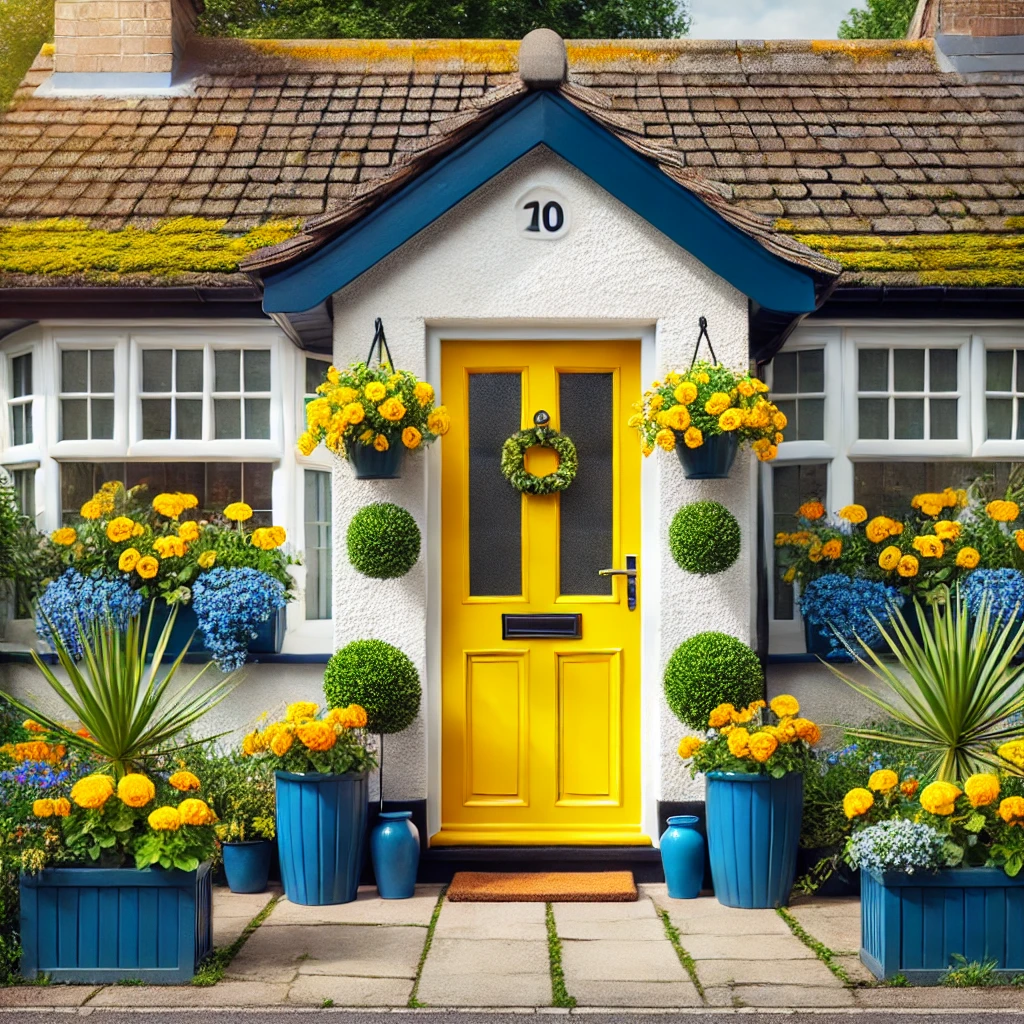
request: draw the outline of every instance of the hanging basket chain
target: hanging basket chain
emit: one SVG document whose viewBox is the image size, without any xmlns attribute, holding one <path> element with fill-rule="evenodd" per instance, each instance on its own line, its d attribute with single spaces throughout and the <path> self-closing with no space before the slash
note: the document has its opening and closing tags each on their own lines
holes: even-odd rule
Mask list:
<svg viewBox="0 0 1024 1024">
<path fill-rule="evenodd" d="M 695 364 L 699 352 L 701 341 L 706 340 L 713 364 L 717 365 L 718 363 L 707 328 L 707 318 L 702 315 L 699 319 L 699 326 L 700 330 L 691 362 L 691 369 Z"/>
<path fill-rule="evenodd" d="M 370 366 L 374 357 L 375 349 L 378 364 L 385 364 L 384 354 L 387 356 L 386 365 L 394 371 L 394 363 L 387 342 L 383 326 L 382 319 L 378 317 L 375 321 L 375 332 L 366 361 L 366 367 Z"/>
</svg>

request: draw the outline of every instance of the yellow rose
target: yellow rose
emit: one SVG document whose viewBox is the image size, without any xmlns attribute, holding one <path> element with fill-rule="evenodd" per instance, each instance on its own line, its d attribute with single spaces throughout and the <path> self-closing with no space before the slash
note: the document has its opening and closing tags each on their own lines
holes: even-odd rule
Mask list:
<svg viewBox="0 0 1024 1024">
<path fill-rule="evenodd" d="M 373 442 L 373 446 L 377 451 L 382 452 L 388 450 L 390 444 L 384 434 L 377 434 Z"/>
<path fill-rule="evenodd" d="M 696 427 L 692 426 L 684 432 L 684 442 L 688 448 L 694 449 L 703 445 L 703 436 L 701 430 Z"/>
<path fill-rule="evenodd" d="M 851 504 L 841 508 L 838 513 L 839 517 L 854 524 L 858 524 L 867 520 L 867 510 L 863 505 L 855 504 Z"/>
<path fill-rule="evenodd" d="M 845 816 L 850 819 L 864 815 L 874 806 L 874 797 L 868 789 L 856 788 L 849 791 L 843 799 L 843 808 Z"/>
<path fill-rule="evenodd" d="M 405 446 L 410 449 L 415 449 L 420 445 L 422 438 L 420 431 L 415 426 L 407 426 L 402 433 L 402 441 Z"/>
<path fill-rule="evenodd" d="M 705 403 L 704 409 L 707 414 L 713 416 L 717 416 L 730 407 L 731 402 L 728 394 L 721 392 L 714 392 Z"/>
<path fill-rule="evenodd" d="M 434 389 L 428 382 L 418 382 L 414 388 L 414 396 L 422 407 L 431 403 L 434 398 Z"/>
<path fill-rule="evenodd" d="M 986 512 L 990 518 L 998 522 L 1011 522 L 1017 520 L 1020 514 L 1019 506 L 1015 502 L 1006 500 L 996 500 L 986 504 Z"/>
<path fill-rule="evenodd" d="M 780 718 L 797 716 L 799 714 L 800 708 L 798 701 L 790 695 L 786 694 L 782 694 L 772 699 L 769 705 L 771 711 Z"/>
<path fill-rule="evenodd" d="M 375 403 L 383 400 L 386 396 L 386 389 L 383 383 L 374 381 L 367 384 L 364 389 L 364 394 L 368 400 Z"/>
<path fill-rule="evenodd" d="M 186 770 L 181 770 L 172 774 L 168 779 L 168 783 L 174 788 L 180 791 L 185 792 L 200 789 L 201 785 L 200 781 L 193 773 Z"/>
<path fill-rule="evenodd" d="M 156 831 L 175 831 L 180 828 L 182 822 L 178 809 L 170 806 L 166 806 L 155 809 L 147 819 L 150 828 Z"/>
<path fill-rule="evenodd" d="M 968 797 L 972 807 L 977 808 L 990 805 L 999 797 L 1001 787 L 999 779 L 996 775 L 989 773 L 978 773 L 968 778 L 964 785 L 964 791 Z"/>
<path fill-rule="evenodd" d="M 680 741 L 677 751 L 679 756 L 684 759 L 690 759 L 703 744 L 702 740 L 694 736 L 684 736 Z"/>
<path fill-rule="evenodd" d="M 178 530 L 178 535 L 184 542 L 193 542 L 199 538 L 199 525 L 194 521 L 187 521 L 179 525 Z"/>
<path fill-rule="evenodd" d="M 672 430 L 666 428 L 658 431 L 655 436 L 655 443 L 661 448 L 666 451 L 670 451 L 674 450 L 676 443 L 675 435 Z"/>
<path fill-rule="evenodd" d="M 122 777 L 117 786 L 117 794 L 119 799 L 128 806 L 134 808 L 139 808 L 143 807 L 155 798 L 155 787 L 152 781 L 144 775 L 133 772 Z"/>
<path fill-rule="evenodd" d="M 696 385 L 689 381 L 684 381 L 675 388 L 673 393 L 677 402 L 685 406 L 689 405 L 696 399 L 698 392 Z"/>
<path fill-rule="evenodd" d="M 747 757 L 750 753 L 749 743 L 751 738 L 749 732 L 741 726 L 737 726 L 732 729 L 728 735 L 727 744 L 731 754 L 737 758 Z"/>
<path fill-rule="evenodd" d="M 742 425 L 743 419 L 742 413 L 739 409 L 729 408 L 719 416 L 718 423 L 721 430 L 728 432 L 738 429 Z"/>
<path fill-rule="evenodd" d="M 246 521 L 252 517 L 253 513 L 251 506 L 244 502 L 235 502 L 228 505 L 224 510 L 225 517 L 233 521 L 242 522 Z"/>
<path fill-rule="evenodd" d="M 63 546 L 69 546 L 75 542 L 77 538 L 77 533 L 72 527 L 63 527 L 54 531 L 51 535 L 51 539 L 53 543 Z"/>
<path fill-rule="evenodd" d="M 873 772 L 870 777 L 868 785 L 871 790 L 885 794 L 889 792 L 897 786 L 899 782 L 898 775 L 893 771 L 886 769 L 881 769 Z"/>
<path fill-rule="evenodd" d="M 430 432 L 439 436 L 443 436 L 450 430 L 450 417 L 445 406 L 438 406 L 428 415 L 427 422 L 427 427 Z"/>
<path fill-rule="evenodd" d="M 879 566 L 887 571 L 891 571 L 897 567 L 903 554 L 898 547 L 891 545 L 883 549 L 879 556 L 878 561 Z"/>
<path fill-rule="evenodd" d="M 775 753 L 779 745 L 778 740 L 772 735 L 764 730 L 753 734 L 749 739 L 748 745 L 751 756 L 760 763 L 764 763 Z"/>
<path fill-rule="evenodd" d="M 897 565 L 897 571 L 900 576 L 906 578 L 911 578 L 917 575 L 919 568 L 919 561 L 915 556 L 907 554 L 901 557 Z"/>
<path fill-rule="evenodd" d="M 942 816 L 948 816 L 953 813 L 956 800 L 962 795 L 962 791 L 953 784 L 942 781 L 936 781 L 928 785 L 921 791 L 920 802 L 923 809 L 931 813 Z"/>
<path fill-rule="evenodd" d="M 143 579 L 151 579 L 156 576 L 159 569 L 159 563 L 155 557 L 149 555 L 141 557 L 136 564 L 135 569 L 139 576 Z"/>
</svg>

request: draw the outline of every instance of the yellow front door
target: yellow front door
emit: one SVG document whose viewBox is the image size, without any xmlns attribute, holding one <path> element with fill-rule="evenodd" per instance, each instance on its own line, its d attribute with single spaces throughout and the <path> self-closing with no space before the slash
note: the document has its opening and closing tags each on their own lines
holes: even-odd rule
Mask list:
<svg viewBox="0 0 1024 1024">
<path fill-rule="evenodd" d="M 452 413 L 452 428 L 442 447 L 442 826 L 432 844 L 650 844 L 640 827 L 640 607 L 630 608 L 628 578 L 598 572 L 639 562 L 640 545 L 640 455 L 633 432 L 625 425 L 631 400 L 640 392 L 640 341 L 548 342 L 475 342 L 442 342 L 442 397 Z M 576 444 L 580 466 L 573 484 L 559 495 L 519 495 L 499 472 L 502 441 L 530 425 L 540 409 Z M 527 452 L 527 470 L 542 476 L 557 467 L 557 456 L 547 448 Z"/>
</svg>

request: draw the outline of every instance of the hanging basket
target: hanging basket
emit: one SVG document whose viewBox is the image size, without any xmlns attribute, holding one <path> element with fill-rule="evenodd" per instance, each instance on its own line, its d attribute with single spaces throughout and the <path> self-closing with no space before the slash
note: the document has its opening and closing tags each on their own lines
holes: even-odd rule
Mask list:
<svg viewBox="0 0 1024 1024">
<path fill-rule="evenodd" d="M 738 440 L 734 433 L 724 433 L 707 436 L 698 448 L 690 448 L 685 444 L 683 432 L 676 432 L 676 443 L 675 450 L 682 465 L 687 479 L 724 479 L 729 477 L 738 449 Z"/>
<path fill-rule="evenodd" d="M 399 443 L 392 444 L 386 451 L 379 451 L 372 446 L 357 442 L 350 445 L 348 449 L 348 457 L 357 479 L 392 479 L 400 477 L 405 447 Z"/>
</svg>

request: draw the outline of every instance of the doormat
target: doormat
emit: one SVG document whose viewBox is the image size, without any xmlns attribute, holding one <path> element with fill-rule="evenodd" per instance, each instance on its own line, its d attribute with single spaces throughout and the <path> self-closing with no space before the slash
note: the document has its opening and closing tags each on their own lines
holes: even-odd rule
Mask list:
<svg viewBox="0 0 1024 1024">
<path fill-rule="evenodd" d="M 447 899 L 456 902 L 636 902 L 638 895 L 632 872 L 628 871 L 605 872 L 543 872 L 527 873 L 457 872 L 447 891 Z"/>
</svg>

